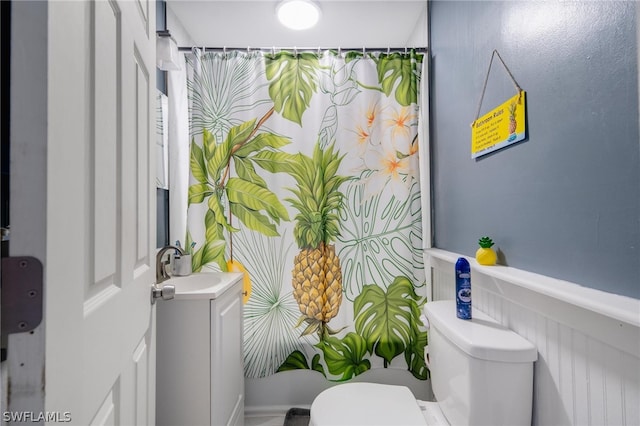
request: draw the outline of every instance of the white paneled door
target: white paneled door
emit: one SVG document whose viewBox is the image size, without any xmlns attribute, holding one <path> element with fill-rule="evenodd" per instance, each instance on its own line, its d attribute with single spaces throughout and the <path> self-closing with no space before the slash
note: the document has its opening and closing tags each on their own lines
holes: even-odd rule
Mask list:
<svg viewBox="0 0 640 426">
<path fill-rule="evenodd" d="M 11 400 L 12 378 L 18 383 L 31 373 L 19 370 L 19 363 L 10 371 L 9 410 L 37 408 L 39 387 L 44 388 L 42 413 L 49 420 L 70 420 L 72 424 L 92 425 L 115 424 L 141 425 L 154 424 L 155 374 L 154 332 L 155 312 L 150 302 L 150 289 L 155 277 L 155 186 L 152 156 L 155 115 L 155 0 L 118 0 L 68 1 L 58 0 L 46 4 L 46 26 L 33 32 L 45 32 L 47 77 L 46 106 L 46 183 L 34 196 L 41 197 L 46 213 L 45 235 L 32 235 L 45 241 L 44 260 L 45 316 L 39 330 L 44 335 L 43 366 L 14 393 L 20 400 Z M 29 183 L 12 185 L 12 198 L 24 196 Z M 19 359 L 22 346 L 30 344 L 17 341 L 10 345 L 10 356 Z M 11 218 L 22 215 L 17 202 Z M 15 15 L 14 25 L 20 25 L 20 17 Z M 20 141 L 13 141 L 14 152 Z M 16 5 L 16 14 L 24 6 Z"/>
</svg>

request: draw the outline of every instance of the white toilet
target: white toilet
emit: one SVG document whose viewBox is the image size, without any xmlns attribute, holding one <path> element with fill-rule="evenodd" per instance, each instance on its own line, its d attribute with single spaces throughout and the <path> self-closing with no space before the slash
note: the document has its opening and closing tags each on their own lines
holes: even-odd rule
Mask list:
<svg viewBox="0 0 640 426">
<path fill-rule="evenodd" d="M 418 401 L 407 387 L 369 383 L 348 383 L 335 386 L 320 393 L 312 403 L 310 426 L 324 426 L 391 425 L 395 426 L 426 425 L 531 425 L 533 381 L 533 364 L 537 357 L 537 350 L 530 342 L 479 311 L 473 310 L 473 320 L 461 320 L 456 317 L 455 301 L 437 301 L 427 303 L 424 310 L 429 324 L 428 346 L 425 350 L 431 375 L 431 383 L 436 402 Z"/>
</svg>

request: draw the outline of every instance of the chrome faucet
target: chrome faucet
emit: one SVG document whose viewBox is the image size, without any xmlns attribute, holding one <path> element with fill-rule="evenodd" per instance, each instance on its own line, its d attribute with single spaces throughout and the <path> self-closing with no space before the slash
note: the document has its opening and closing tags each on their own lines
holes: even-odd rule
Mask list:
<svg viewBox="0 0 640 426">
<path fill-rule="evenodd" d="M 185 252 L 179 247 L 168 245 L 159 250 L 156 256 L 156 284 L 160 284 L 170 278 L 166 270 L 166 266 L 170 264 L 169 260 L 163 261 L 162 259 L 165 253 L 170 250 L 174 250 L 178 251 L 181 255 L 185 255 Z"/>
</svg>

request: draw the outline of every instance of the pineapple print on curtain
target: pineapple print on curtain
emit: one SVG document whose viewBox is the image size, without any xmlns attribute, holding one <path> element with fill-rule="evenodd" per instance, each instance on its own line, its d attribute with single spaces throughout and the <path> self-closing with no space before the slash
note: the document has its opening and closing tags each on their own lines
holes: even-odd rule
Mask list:
<svg viewBox="0 0 640 426">
<path fill-rule="evenodd" d="M 346 381 L 372 368 L 398 368 L 409 370 L 417 379 L 427 379 L 423 350 L 428 336 L 419 317 L 426 293 L 422 255 L 418 141 L 418 91 L 422 57 L 421 53 L 349 52 L 203 52 L 195 51 L 189 62 L 191 152 L 187 247 L 193 242 L 193 270 L 246 270 L 245 289 L 251 291 L 245 299 L 245 375 L 254 379 L 293 369 L 311 369 L 333 381 Z"/>
</svg>

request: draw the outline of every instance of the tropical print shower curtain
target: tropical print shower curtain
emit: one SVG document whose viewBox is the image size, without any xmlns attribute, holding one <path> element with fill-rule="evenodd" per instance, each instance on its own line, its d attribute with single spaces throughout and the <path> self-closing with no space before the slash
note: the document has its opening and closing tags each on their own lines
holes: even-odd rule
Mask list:
<svg viewBox="0 0 640 426">
<path fill-rule="evenodd" d="M 310 369 L 332 381 L 346 381 L 372 368 L 399 368 L 408 370 L 418 379 L 428 378 L 423 355 L 427 337 L 420 315 L 426 292 L 423 262 L 418 147 L 418 104 L 422 54 L 415 52 L 260 52 L 203 52 L 195 50 L 188 61 L 191 145 L 189 201 L 186 247 L 192 247 L 193 270 L 245 271 L 244 342 L 245 376 L 252 378 L 265 377 L 285 370 Z"/>
</svg>

